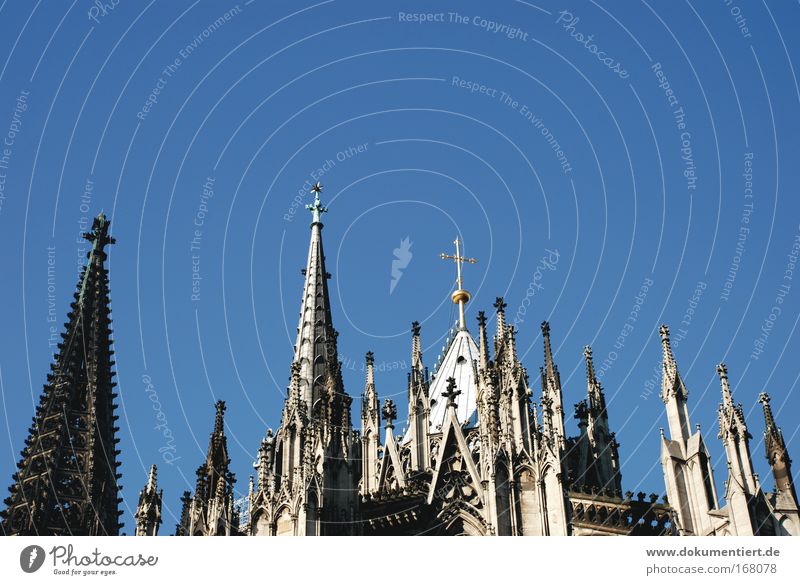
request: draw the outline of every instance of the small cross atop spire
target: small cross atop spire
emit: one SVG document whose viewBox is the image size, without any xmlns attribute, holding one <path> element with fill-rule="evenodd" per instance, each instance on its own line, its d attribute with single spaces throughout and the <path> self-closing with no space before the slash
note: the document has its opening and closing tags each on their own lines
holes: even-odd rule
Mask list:
<svg viewBox="0 0 800 585">
<path fill-rule="evenodd" d="M 311 192 L 315 194 L 315 199 L 313 203 L 306 206 L 306 208 L 312 212 L 312 226 L 316 224 L 322 225 L 320 219 L 321 214 L 329 211 L 321 203 L 319 194 L 324 189 L 320 182 L 316 182 L 311 188 Z"/>
<path fill-rule="evenodd" d="M 454 303 L 459 305 L 459 327 L 462 331 L 466 329 L 464 310 L 465 305 L 470 299 L 470 293 L 463 288 L 462 267 L 464 262 L 471 264 L 477 263 L 477 259 L 464 257 L 461 254 L 461 241 L 457 236 L 454 242 L 456 249 L 455 255 L 451 255 L 443 253 L 440 254 L 440 258 L 444 260 L 451 260 L 455 261 L 457 269 L 457 290 L 453 293 L 451 298 Z"/>
</svg>

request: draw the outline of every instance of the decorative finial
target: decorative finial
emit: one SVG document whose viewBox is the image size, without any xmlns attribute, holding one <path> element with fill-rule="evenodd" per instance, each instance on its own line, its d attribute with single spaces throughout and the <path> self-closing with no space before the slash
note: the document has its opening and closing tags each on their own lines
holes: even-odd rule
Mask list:
<svg viewBox="0 0 800 585">
<path fill-rule="evenodd" d="M 417 336 L 421 335 L 420 334 L 421 328 L 419 321 L 414 321 L 413 323 L 412 321 L 411 327 L 412 335 Z"/>
<path fill-rule="evenodd" d="M 662 324 L 659 329 L 660 334 L 662 341 L 665 366 L 669 366 L 671 368 L 676 368 L 675 360 L 672 351 L 670 340 L 670 335 L 669 326 Z"/>
<path fill-rule="evenodd" d="M 328 211 L 326 207 L 322 206 L 319 195 L 323 188 L 322 184 L 318 182 L 311 187 L 311 192 L 315 194 L 315 199 L 313 203 L 306 206 L 306 208 L 312 212 L 312 219 L 311 226 L 318 224 L 322 226 L 320 219 L 321 214 Z"/>
<path fill-rule="evenodd" d="M 507 305 L 504 301 L 504 297 L 496 297 L 496 300 L 493 306 L 496 308 L 498 313 L 504 312 L 504 310 L 507 306 Z"/>
<path fill-rule="evenodd" d="M 478 314 L 477 318 L 479 325 L 479 327 L 484 327 L 486 323 L 485 311 L 479 311 Z"/>
<path fill-rule="evenodd" d="M 466 330 L 465 317 L 465 305 L 471 298 L 470 293 L 463 288 L 462 265 L 465 262 L 471 264 L 477 263 L 477 259 L 464 257 L 461 254 L 461 243 L 458 237 L 454 241 L 456 249 L 455 255 L 449 255 L 441 252 L 440 258 L 444 260 L 451 260 L 455 261 L 457 269 L 457 290 L 452 293 L 452 302 L 459 305 L 459 330 Z"/>
<path fill-rule="evenodd" d="M 216 402 L 215 429 L 215 433 L 222 433 L 224 428 L 224 413 L 226 409 L 225 401 L 220 400 Z"/>
<path fill-rule="evenodd" d="M 541 329 L 543 336 L 548 336 L 550 332 L 550 327 L 549 322 L 545 321 L 544 320 L 541 324 Z"/>
<path fill-rule="evenodd" d="M 448 402 L 448 406 L 456 407 L 456 399 L 462 392 L 456 388 L 456 380 L 452 377 L 447 378 L 447 387 L 446 391 L 442 393 L 442 396 L 446 398 Z"/>
<path fill-rule="evenodd" d="M 595 375 L 593 365 L 593 361 L 592 348 L 588 345 L 584 347 L 584 356 L 586 361 L 587 367 L 587 372 L 590 382 L 595 382 Z"/>
<path fill-rule="evenodd" d="M 386 422 L 387 428 L 393 428 L 393 423 L 397 416 L 397 407 L 391 399 L 386 399 L 382 411 L 383 418 Z"/>
<path fill-rule="evenodd" d="M 147 486 L 147 492 L 155 492 L 157 485 L 157 467 L 154 463 L 150 468 Z"/>
</svg>

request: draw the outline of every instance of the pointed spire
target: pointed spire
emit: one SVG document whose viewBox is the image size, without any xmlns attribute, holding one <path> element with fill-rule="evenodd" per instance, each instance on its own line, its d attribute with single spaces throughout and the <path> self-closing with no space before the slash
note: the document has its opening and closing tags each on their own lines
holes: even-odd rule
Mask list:
<svg viewBox="0 0 800 585">
<path fill-rule="evenodd" d="M 559 373 L 552 354 L 549 323 L 545 320 L 541 325 L 544 347 L 545 366 L 540 371 L 542 382 L 542 415 L 543 419 L 542 426 L 546 439 L 553 442 L 563 449 L 566 439 L 565 432 L 562 391 Z"/>
<path fill-rule="evenodd" d="M 224 413 L 226 409 L 225 402 L 221 400 L 218 400 L 215 405 L 216 412 L 215 417 L 215 421 L 214 434 L 220 434 L 224 432 Z"/>
<path fill-rule="evenodd" d="M 367 390 L 372 389 L 373 391 L 375 387 L 374 366 L 374 355 L 372 351 L 368 351 L 365 356 L 366 370 L 366 386 Z"/>
<path fill-rule="evenodd" d="M 121 527 L 119 504 L 117 430 L 116 426 L 113 359 L 106 246 L 114 243 L 114 238 L 109 235 L 110 223 L 102 212 L 94 219 L 91 230 L 82 236 L 93 244 L 80 277 L 59 347 L 35 412 L 34 422 L 29 431 L 7 503 L 9 509 L 2 511 L 2 532 L 8 535 L 117 535 Z M 75 445 L 82 445 L 83 455 L 76 456 Z"/>
<path fill-rule="evenodd" d="M 150 469 L 146 486 L 140 493 L 138 505 L 134 515 L 136 522 L 136 528 L 135 532 L 136 536 L 157 536 L 158 530 L 161 523 L 162 492 L 157 489 L 157 469 L 154 463 Z"/>
<path fill-rule="evenodd" d="M 670 333 L 667 325 L 661 325 L 660 330 L 659 329 L 662 342 L 663 358 L 663 369 L 664 375 L 662 385 L 662 399 L 666 402 L 670 394 L 675 394 L 684 400 L 689 396 L 678 372 L 677 364 L 672 351 L 670 340 Z"/>
<path fill-rule="evenodd" d="M 198 528 L 203 535 L 216 535 L 221 530 L 229 531 L 236 529 L 232 505 L 235 476 L 230 470 L 230 461 L 227 450 L 227 439 L 224 433 L 224 413 L 226 409 L 224 401 L 220 400 L 215 403 L 215 414 L 214 429 L 210 435 L 209 446 L 205 462 L 196 471 L 197 476 L 196 489 L 193 499 L 192 512 L 200 515 L 189 519 L 191 523 L 200 522 L 192 529 L 197 533 Z"/>
<path fill-rule="evenodd" d="M 514 325 L 508 325 L 507 328 L 508 352 L 509 357 L 514 364 L 518 362 L 516 350 L 516 329 Z"/>
<path fill-rule="evenodd" d="M 374 353 L 370 351 L 365 355 L 366 371 L 366 377 L 365 390 L 362 396 L 362 434 L 366 433 L 370 427 L 369 422 L 372 421 L 373 430 L 377 431 L 379 427 L 379 413 L 380 407 L 375 383 L 374 370 Z"/>
<path fill-rule="evenodd" d="M 731 434 L 741 437 L 750 438 L 745 422 L 743 410 L 741 404 L 737 405 L 734 403 L 731 390 L 729 385 L 727 368 L 724 363 L 720 363 L 716 369 L 721 385 L 722 401 L 719 407 L 719 437 L 723 438 Z"/>
<path fill-rule="evenodd" d="M 742 405 L 734 403 L 728 380 L 728 372 L 725 363 L 720 363 L 716 369 L 721 385 L 722 401 L 718 408 L 719 424 L 719 435 L 725 448 L 729 474 L 726 499 L 737 498 L 742 492 L 748 496 L 754 495 L 758 489 L 756 478 L 753 470 L 749 447 L 749 441 L 751 437 L 746 427 Z M 737 510 L 739 521 L 744 522 L 744 508 L 732 504 Z"/>
<path fill-rule="evenodd" d="M 271 467 L 274 444 L 273 430 L 268 428 L 265 436 L 261 442 L 258 454 L 258 459 L 256 463 L 259 489 L 266 490 L 269 488 L 268 484 Z"/>
<path fill-rule="evenodd" d="M 727 367 L 723 362 L 717 365 L 717 372 L 720 379 L 722 392 L 722 407 L 727 410 L 731 410 L 735 407 L 732 397 L 731 391 L 729 385 Z"/>
<path fill-rule="evenodd" d="M 687 404 L 688 392 L 678 372 L 677 364 L 672 352 L 669 333 L 669 328 L 662 324 L 659 330 L 662 342 L 663 357 L 662 364 L 662 388 L 661 397 L 666 406 L 670 431 L 670 435 L 673 440 L 687 440 L 691 434 L 691 426 Z"/>
<path fill-rule="evenodd" d="M 420 335 L 421 327 L 418 321 L 414 321 L 411 325 L 412 339 L 412 367 L 412 382 L 420 382 L 423 378 L 424 369 Z"/>
<path fill-rule="evenodd" d="M 150 469 L 146 490 L 153 493 L 156 489 L 157 479 L 157 465 L 153 464 Z"/>
<path fill-rule="evenodd" d="M 593 364 L 592 349 L 588 345 L 584 347 L 584 354 L 587 370 L 588 394 L 588 405 L 595 417 L 605 412 L 605 402 L 603 393 L 599 382 L 596 377 Z"/>
<path fill-rule="evenodd" d="M 479 365 L 482 370 L 487 370 L 489 363 L 489 353 L 486 328 L 486 319 L 484 311 L 479 311 L 477 319 L 479 324 Z"/>
<path fill-rule="evenodd" d="M 790 498 L 796 508 L 798 504 L 791 468 L 791 460 L 781 430 L 776 424 L 770 404 L 770 397 L 765 391 L 759 395 L 759 401 L 763 406 L 765 422 L 765 429 L 764 433 L 766 457 L 771 467 L 775 483 L 776 492 L 784 494 L 784 498 Z"/>
<path fill-rule="evenodd" d="M 192 496 L 190 491 L 184 491 L 181 498 L 181 515 L 179 521 L 176 525 L 175 536 L 190 536 L 191 512 Z"/>
<path fill-rule="evenodd" d="M 307 207 L 312 211 L 311 235 L 305 273 L 305 279 L 296 339 L 294 360 L 299 366 L 297 383 L 306 412 L 311 415 L 325 392 L 330 391 L 343 399 L 344 389 L 341 385 L 341 374 L 337 348 L 337 334 L 333 326 L 328 285 L 329 274 L 326 269 L 322 235 L 323 224 L 320 220 L 320 214 L 328 210 L 320 203 L 319 198 L 322 186 L 318 183 L 311 189 L 315 196 L 315 203 Z"/>
<path fill-rule="evenodd" d="M 542 321 L 541 328 L 544 346 L 544 350 L 545 364 L 544 368 L 547 378 L 555 380 L 557 371 L 553 358 L 552 353 L 550 335 L 550 324 L 546 321 Z"/>
<path fill-rule="evenodd" d="M 493 306 L 495 307 L 497 314 L 497 319 L 496 342 L 499 343 L 503 338 L 506 330 L 504 310 L 508 306 L 504 301 L 503 297 L 497 297 Z"/>
</svg>

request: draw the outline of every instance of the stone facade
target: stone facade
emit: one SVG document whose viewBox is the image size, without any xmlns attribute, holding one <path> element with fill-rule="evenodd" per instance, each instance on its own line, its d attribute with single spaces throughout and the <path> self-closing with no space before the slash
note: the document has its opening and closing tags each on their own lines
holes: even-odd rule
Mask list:
<svg viewBox="0 0 800 585">
<path fill-rule="evenodd" d="M 457 239 L 455 256 L 441 256 L 458 264 L 458 288 L 451 296 L 461 315 L 431 371 L 424 365 L 420 324 L 411 325 L 411 366 L 407 381 L 408 420 L 404 430 L 396 431 L 397 407 L 390 398 L 381 405 L 372 352 L 366 353 L 366 377 L 361 400 L 360 430 L 351 421 L 352 400 L 344 388 L 331 312 L 322 236 L 322 207 L 316 184 L 308 256 L 290 382 L 278 430 L 269 429 L 260 444 L 244 507 L 237 506 L 224 426 L 225 402 L 218 401 L 206 459 L 198 468 L 195 492 L 184 492 L 177 535 L 800 535 L 800 519 L 789 454 L 765 393 L 760 396 L 765 418 L 765 450 L 774 478 L 774 491 L 768 493 L 754 473 L 742 405 L 734 403 L 725 364 L 716 367 L 720 379 L 719 436 L 726 453 L 728 473 L 722 495 L 717 491 L 705 438 L 690 422 L 687 388 L 679 373 L 666 325 L 660 328 L 663 356 L 661 396 L 667 413 L 668 435 L 661 429 L 661 459 L 667 495 L 623 492 L 618 445 L 609 417 L 604 391 L 595 372 L 591 348 L 585 347 L 587 396 L 574 406 L 578 435 L 567 436 L 561 379 L 552 352 L 549 324 L 541 324 L 544 352 L 538 403 L 527 371 L 518 358 L 514 327 L 506 322 L 503 298 L 495 300 L 495 329 L 490 333 L 484 312 L 477 314 L 477 336 L 473 337 L 465 323 L 464 308 L 470 297 L 461 280 L 462 259 Z M 111 242 L 106 219 L 100 215 L 89 237 L 95 244 L 73 305 L 63 348 L 46 388 L 2 517 L 4 534 L 115 534 L 119 531 L 117 451 L 98 451 L 93 444 L 115 445 L 107 279 L 103 246 Z M 161 521 L 162 492 L 158 490 L 154 465 L 135 511 L 137 535 L 157 535 Z M 70 466 L 59 449 L 59 438 L 71 431 L 87 446 Z M 78 355 L 69 341 L 82 335 L 91 341 L 88 355 Z M 70 404 L 74 415 L 66 419 L 53 414 L 58 405 Z M 100 476 L 104 483 L 80 481 Z"/>
</svg>

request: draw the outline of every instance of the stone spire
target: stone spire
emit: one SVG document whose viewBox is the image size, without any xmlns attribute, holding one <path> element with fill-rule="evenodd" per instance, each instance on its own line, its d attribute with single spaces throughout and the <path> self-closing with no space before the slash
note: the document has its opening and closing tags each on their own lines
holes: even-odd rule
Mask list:
<svg viewBox="0 0 800 585">
<path fill-rule="evenodd" d="M 374 369 L 374 353 L 370 351 L 365 355 L 366 375 L 365 391 L 362 397 L 362 418 L 365 422 L 373 417 L 379 417 L 379 403 L 375 384 Z"/>
<path fill-rule="evenodd" d="M 220 400 L 215 403 L 215 416 L 214 429 L 211 434 L 205 462 L 197 470 L 196 488 L 185 525 L 179 526 L 178 533 L 191 536 L 198 535 L 229 535 L 238 533 L 238 527 L 233 509 L 233 487 L 235 483 L 235 475 L 229 470 L 230 462 L 227 450 L 227 439 L 224 433 L 224 415 L 226 408 L 224 401 Z"/>
<path fill-rule="evenodd" d="M 606 408 L 604 395 L 600 384 L 596 377 L 593 362 L 592 350 L 590 346 L 585 346 L 584 351 L 584 356 L 586 363 L 587 372 L 588 404 L 589 408 L 599 416 L 606 416 Z"/>
<path fill-rule="evenodd" d="M 620 494 L 621 484 L 618 450 L 619 445 L 610 429 L 604 393 L 595 373 L 591 347 L 585 346 L 584 353 L 587 370 L 587 398 L 576 405 L 576 413 L 581 431 L 577 444 L 578 461 L 576 483 Z"/>
<path fill-rule="evenodd" d="M 326 384 L 336 384 L 339 371 L 339 365 L 336 341 L 337 334 L 333 327 L 328 286 L 330 275 L 326 270 L 322 236 L 323 225 L 320 215 L 328 211 L 320 202 L 321 185 L 317 182 L 311 190 L 315 195 L 315 202 L 307 207 L 312 212 L 311 233 L 307 263 L 304 272 L 305 278 L 295 347 L 294 362 L 300 365 L 299 375 L 300 391 L 310 415 L 319 400 L 323 399 Z"/>
<path fill-rule="evenodd" d="M 136 536 L 157 536 L 159 527 L 162 521 L 161 517 L 161 513 L 163 490 L 158 490 L 157 485 L 157 468 L 155 464 L 151 466 L 147 483 L 144 489 L 140 491 L 138 506 L 135 513 L 136 525 Z"/>
<path fill-rule="evenodd" d="M 421 339 L 420 337 L 421 327 L 418 321 L 414 321 L 411 326 L 412 338 L 411 365 L 411 383 L 420 383 L 424 378 L 425 369 L 423 363 L 423 358 L 421 346 Z"/>
<path fill-rule="evenodd" d="M 671 439 L 686 441 L 691 435 L 690 421 L 687 404 L 688 392 L 678 371 L 677 364 L 672 352 L 669 333 L 669 328 L 665 325 L 661 325 L 660 330 L 663 351 L 662 372 L 662 389 L 661 396 L 666 406 Z"/>
<path fill-rule="evenodd" d="M 504 301 L 503 297 L 497 297 L 493 306 L 495 307 L 497 315 L 496 334 L 495 343 L 499 343 L 504 337 L 506 329 L 504 312 L 507 305 Z"/>
<path fill-rule="evenodd" d="M 267 429 L 266 435 L 261 442 L 258 453 L 258 458 L 255 464 L 257 475 L 259 489 L 266 490 L 270 488 L 270 479 L 272 475 L 271 471 L 274 453 L 274 438 L 272 429 Z"/>
<path fill-rule="evenodd" d="M 80 277 L 62 337 L 25 442 L 2 517 L 2 532 L 7 535 L 117 535 L 121 527 L 118 492 L 119 485 L 116 414 L 111 327 L 106 246 L 115 242 L 109 234 L 110 223 L 102 213 L 94 219 L 91 231 L 82 236 L 93 244 Z"/>
<path fill-rule="evenodd" d="M 486 328 L 486 319 L 484 311 L 479 311 L 477 319 L 479 324 L 479 365 L 482 371 L 488 368 L 490 360 Z"/>
<path fill-rule="evenodd" d="M 791 462 L 781 430 L 776 424 L 770 404 L 770 397 L 765 391 L 759 395 L 759 400 L 763 406 L 765 422 L 764 440 L 766 456 L 772 470 L 776 492 L 789 494 L 796 503 L 797 498 L 791 470 Z"/>
<path fill-rule="evenodd" d="M 541 328 L 544 346 L 544 352 L 545 364 L 541 372 L 542 386 L 543 429 L 548 439 L 554 439 L 559 446 L 564 447 L 565 435 L 562 390 L 560 376 L 552 354 L 549 323 L 545 321 L 541 324 Z"/>
<path fill-rule="evenodd" d="M 716 366 L 721 385 L 722 401 L 718 409 L 719 419 L 719 436 L 722 440 L 725 449 L 729 476 L 726 485 L 725 499 L 728 506 L 730 518 L 735 527 L 735 534 L 754 534 L 754 524 L 751 514 L 751 500 L 759 491 L 753 470 L 749 447 L 750 436 L 745 423 L 742 406 L 734 403 L 729 385 L 727 368 L 723 362 Z"/>
<path fill-rule="evenodd" d="M 380 439 L 380 423 L 381 409 L 375 384 L 374 371 L 374 356 L 372 351 L 366 353 L 366 377 L 365 390 L 362 396 L 362 424 L 361 428 L 362 448 L 362 477 L 361 494 L 367 494 L 375 490 L 378 484 L 378 470 Z"/>
</svg>

